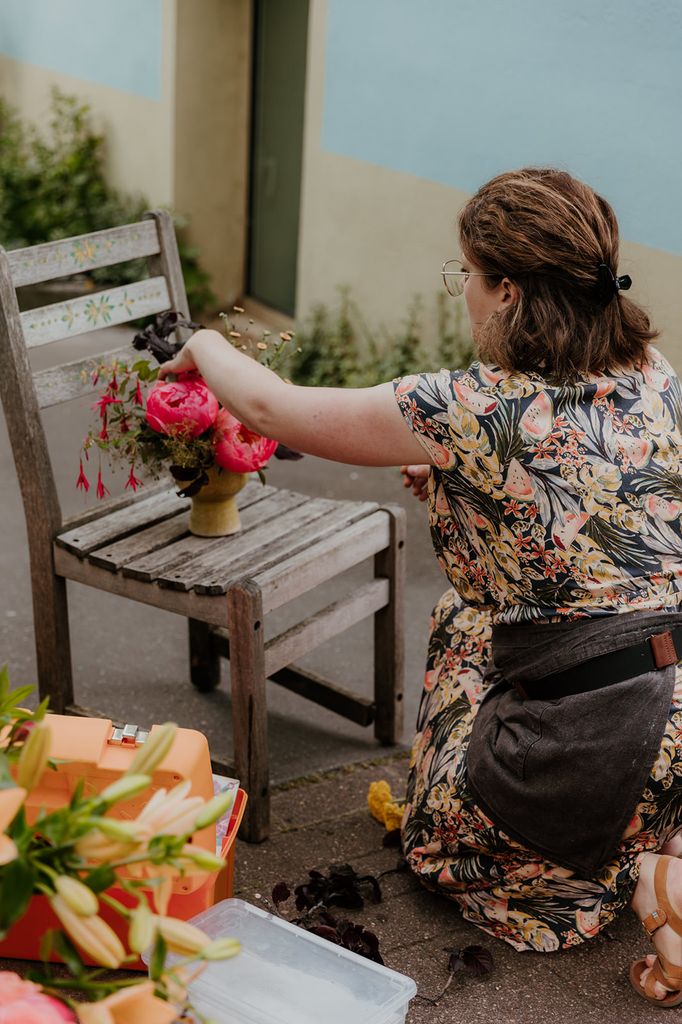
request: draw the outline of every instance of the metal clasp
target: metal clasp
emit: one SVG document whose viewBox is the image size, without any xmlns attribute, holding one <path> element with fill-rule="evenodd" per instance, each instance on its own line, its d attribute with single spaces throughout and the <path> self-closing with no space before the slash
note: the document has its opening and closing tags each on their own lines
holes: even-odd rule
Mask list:
<svg viewBox="0 0 682 1024">
<path fill-rule="evenodd" d="M 149 731 L 133 724 L 126 724 L 122 727 L 114 727 L 108 741 L 109 744 L 131 746 L 140 746 L 146 741 L 149 735 Z"/>
</svg>

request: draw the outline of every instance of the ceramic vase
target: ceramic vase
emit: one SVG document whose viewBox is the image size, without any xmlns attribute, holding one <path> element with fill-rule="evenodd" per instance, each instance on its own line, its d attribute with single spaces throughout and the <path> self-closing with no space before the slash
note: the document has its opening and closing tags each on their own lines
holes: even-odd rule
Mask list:
<svg viewBox="0 0 682 1024">
<path fill-rule="evenodd" d="M 212 468 L 208 472 L 209 480 L 191 500 L 191 509 L 189 523 L 189 529 L 192 534 L 204 537 L 218 537 L 232 535 L 242 530 L 236 500 L 236 496 L 248 481 L 248 474 Z"/>
</svg>

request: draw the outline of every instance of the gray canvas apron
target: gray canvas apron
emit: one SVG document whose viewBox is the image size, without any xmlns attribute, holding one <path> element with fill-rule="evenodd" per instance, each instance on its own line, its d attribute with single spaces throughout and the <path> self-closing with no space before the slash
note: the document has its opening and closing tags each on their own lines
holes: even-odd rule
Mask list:
<svg viewBox="0 0 682 1024">
<path fill-rule="evenodd" d="M 516 680 L 537 680 L 614 650 L 624 648 L 682 622 L 681 612 L 632 612 L 561 624 L 518 624 L 493 627 L 493 658 L 485 677 L 493 682 L 476 715 L 467 755 L 468 781 L 476 801 L 492 820 L 513 839 L 586 877 L 591 877 L 617 847 L 641 796 L 659 749 L 669 712 L 675 680 L 675 665 L 592 691 L 551 700 L 522 700 L 511 685 Z"/>
</svg>

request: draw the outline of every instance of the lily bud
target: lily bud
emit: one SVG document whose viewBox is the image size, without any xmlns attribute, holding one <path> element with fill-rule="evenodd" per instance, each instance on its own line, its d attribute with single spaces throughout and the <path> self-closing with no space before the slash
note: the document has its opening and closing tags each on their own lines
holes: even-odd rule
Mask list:
<svg viewBox="0 0 682 1024">
<path fill-rule="evenodd" d="M 195 828 L 199 830 L 217 821 L 225 815 L 232 808 L 235 798 L 236 790 L 232 789 L 223 792 L 217 795 L 207 802 L 197 816 L 195 824 Z"/>
<path fill-rule="evenodd" d="M 34 727 L 30 732 L 22 748 L 17 767 L 17 784 L 29 791 L 33 789 L 38 782 L 47 766 L 51 742 L 51 732 L 49 724 L 44 721 L 34 723 Z"/>
<path fill-rule="evenodd" d="M 156 924 L 159 932 L 165 941 L 169 950 L 183 956 L 191 956 L 197 954 L 211 942 L 210 937 L 193 925 L 171 917 L 156 916 Z"/>
<path fill-rule="evenodd" d="M 61 875 L 56 878 L 54 883 L 56 891 L 72 911 L 82 917 L 88 917 L 96 914 L 99 908 L 99 903 L 96 895 L 91 889 L 78 879 L 65 875 Z"/>
<path fill-rule="evenodd" d="M 131 798 L 148 787 L 152 780 L 150 775 L 142 773 L 134 774 L 129 772 L 107 787 L 98 796 L 110 806 L 117 802 Z"/>
<path fill-rule="evenodd" d="M 144 744 L 140 747 L 127 771 L 126 776 L 137 773 L 149 774 L 161 764 L 171 748 L 177 731 L 177 724 L 168 722 L 155 730 L 151 731 Z"/>
<path fill-rule="evenodd" d="M 97 830 L 93 830 L 81 838 L 75 845 L 75 851 L 78 856 L 92 864 L 102 864 L 123 859 L 129 855 L 134 848 L 136 844 L 128 842 L 123 842 L 110 839 Z"/>
<path fill-rule="evenodd" d="M 223 870 L 226 863 L 225 859 L 204 849 L 189 844 L 185 844 L 182 849 L 180 855 L 183 860 L 189 860 L 195 865 L 203 871 L 211 872 Z"/>
<path fill-rule="evenodd" d="M 155 938 L 156 930 L 156 917 L 145 903 L 140 903 L 132 913 L 129 931 L 129 946 L 132 952 L 142 953 L 151 946 Z"/>
<path fill-rule="evenodd" d="M 126 956 L 124 947 L 111 927 L 99 916 L 82 917 L 71 909 L 60 894 L 49 898 L 52 908 L 62 925 L 73 941 L 87 954 L 100 965 L 113 969 L 118 968 Z"/>
<path fill-rule="evenodd" d="M 214 940 L 201 950 L 202 959 L 211 960 L 220 960 L 229 959 L 237 955 L 241 950 L 241 945 L 239 941 L 233 938 L 225 937 Z"/>
<path fill-rule="evenodd" d="M 91 827 L 111 839 L 130 844 L 136 844 L 145 838 L 136 821 L 128 821 L 111 818 L 103 817 L 88 819 L 88 823 L 91 824 Z"/>
</svg>

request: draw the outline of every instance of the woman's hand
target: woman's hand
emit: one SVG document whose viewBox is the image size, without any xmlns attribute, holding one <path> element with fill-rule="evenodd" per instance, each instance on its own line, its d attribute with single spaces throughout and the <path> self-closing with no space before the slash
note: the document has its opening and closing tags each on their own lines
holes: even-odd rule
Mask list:
<svg viewBox="0 0 682 1024">
<path fill-rule="evenodd" d="M 427 487 L 429 473 L 431 466 L 420 463 L 419 465 L 401 465 L 400 471 L 404 478 L 404 487 L 411 487 L 414 495 L 421 501 L 426 501 L 428 496 Z"/>
<path fill-rule="evenodd" d="M 197 369 L 191 346 L 192 337 L 184 345 L 173 359 L 160 365 L 157 380 L 161 381 L 171 374 L 177 375 L 178 374 L 192 371 Z"/>
</svg>

